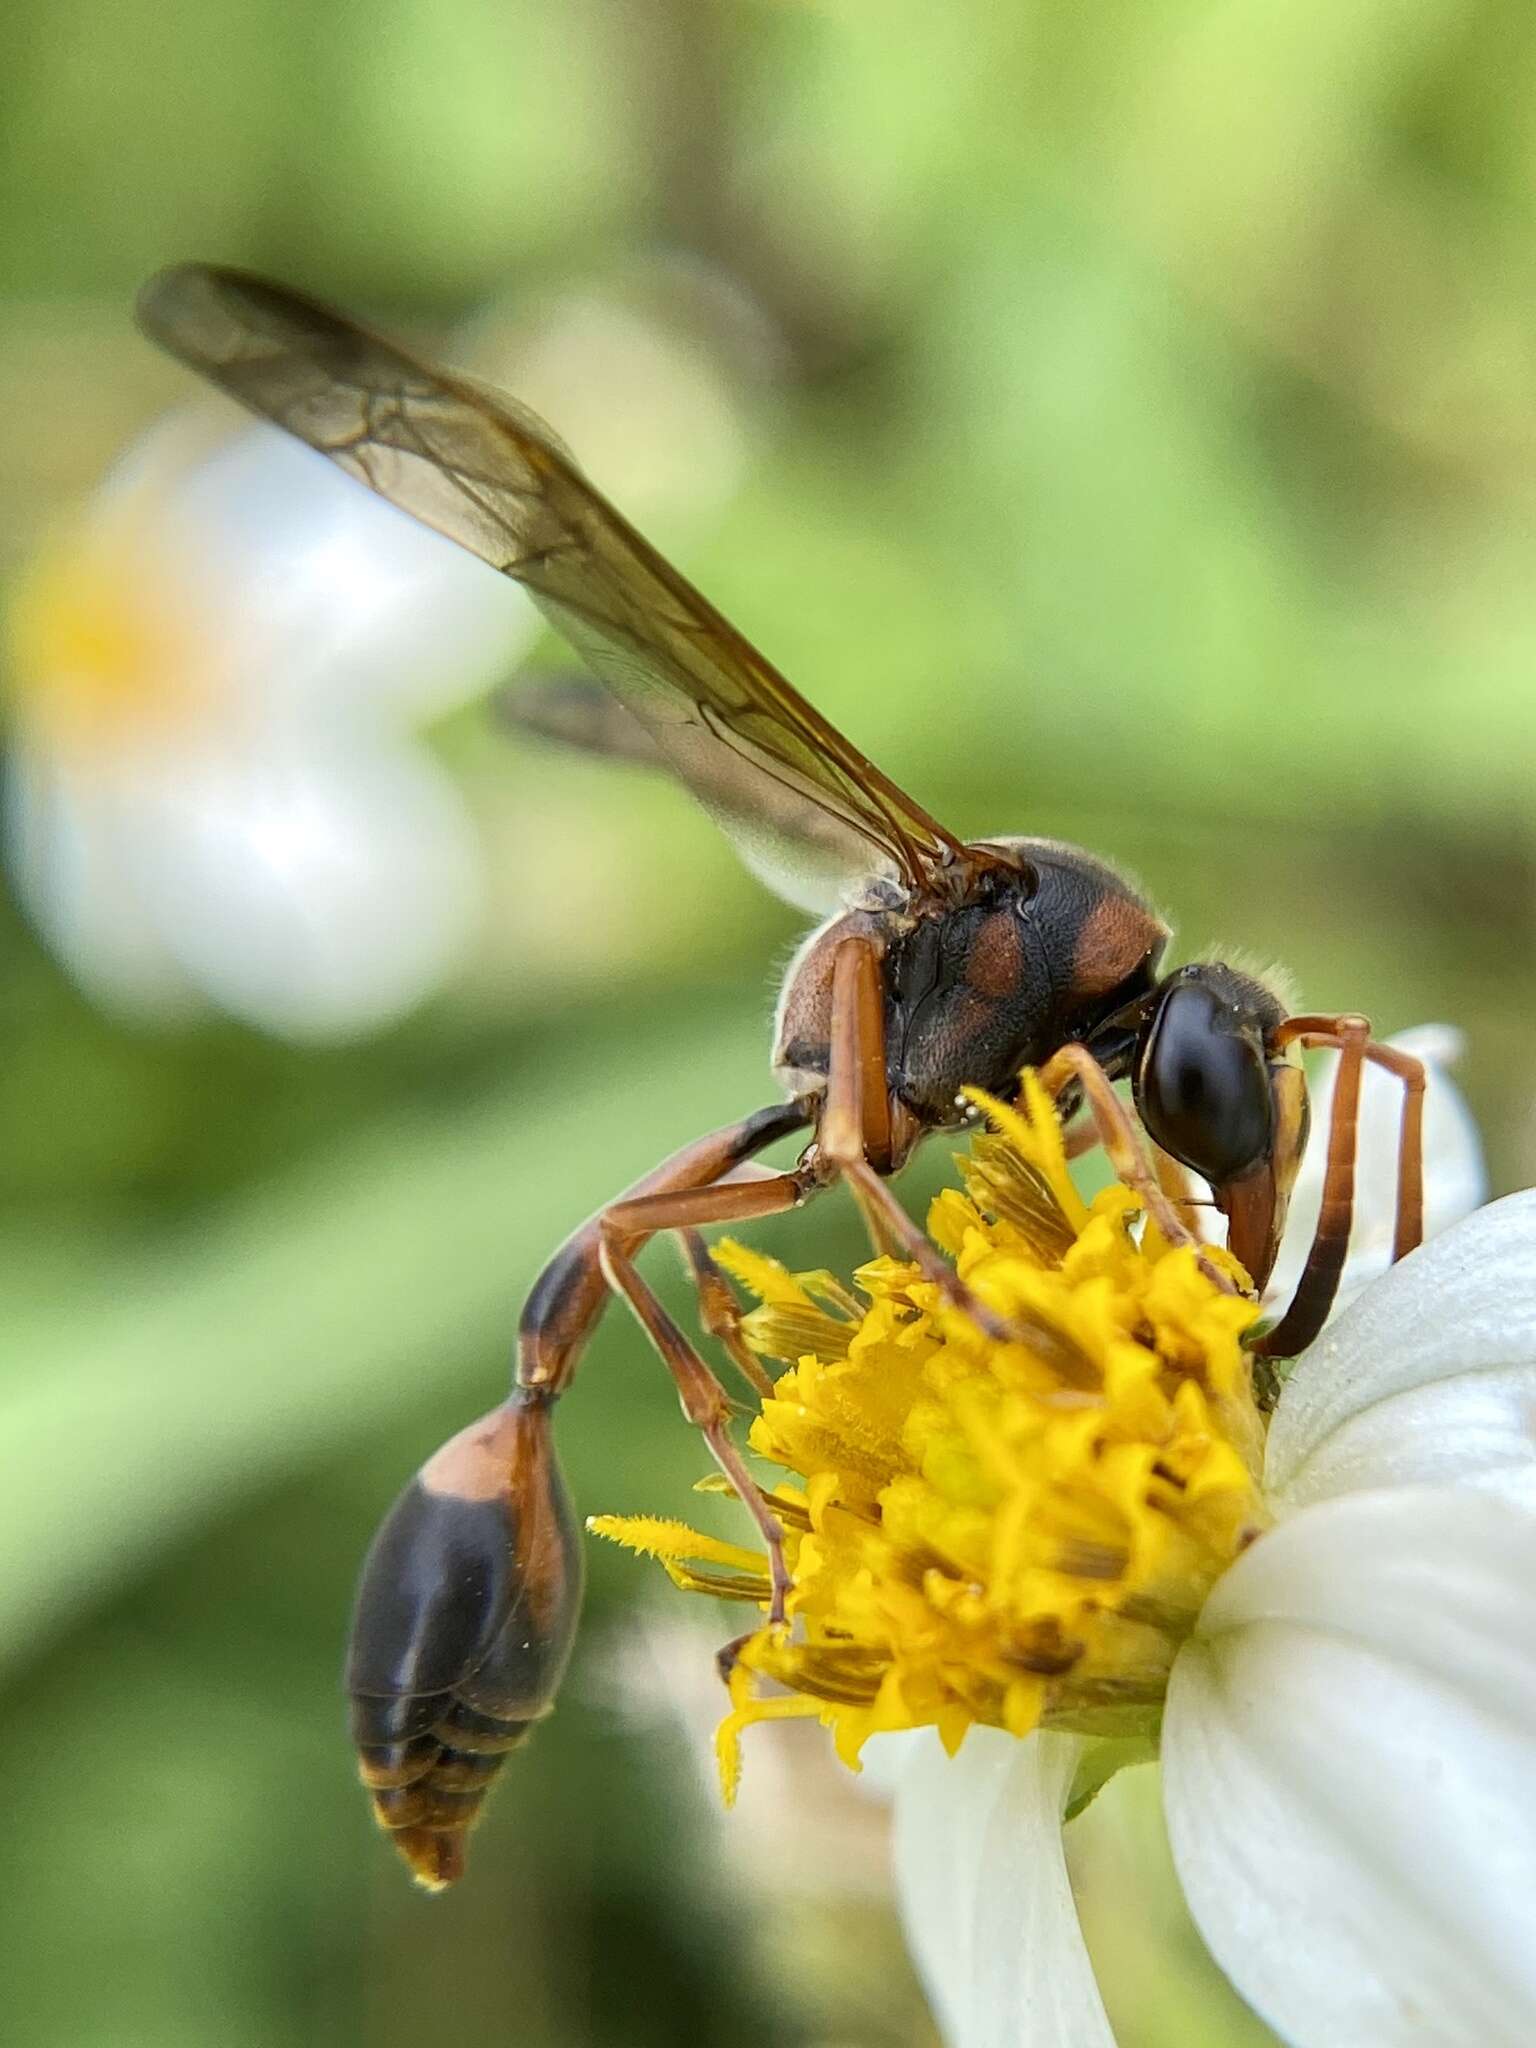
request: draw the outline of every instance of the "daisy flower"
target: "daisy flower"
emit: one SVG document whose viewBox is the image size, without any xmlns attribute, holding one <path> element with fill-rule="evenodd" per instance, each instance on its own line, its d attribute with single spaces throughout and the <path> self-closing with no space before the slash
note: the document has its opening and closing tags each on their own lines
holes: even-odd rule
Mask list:
<svg viewBox="0 0 1536 2048">
<path fill-rule="evenodd" d="M 13 879 L 31 919 L 88 993 L 118 1009 L 153 1018 L 214 1004 L 262 1029 L 305 1039 L 345 1037 L 390 1021 L 426 996 L 458 963 L 476 926 L 480 893 L 479 849 L 457 789 L 417 737 L 418 726 L 500 678 L 536 632 L 536 616 L 524 595 L 271 429 L 211 432 L 202 414 L 177 414 L 153 427 L 91 502 L 38 552 L 14 591 L 3 626 L 13 746 L 5 819 Z"/>
<path fill-rule="evenodd" d="M 1365 1288 L 1288 1373 L 1272 1417 L 1255 1401 L 1245 1340 L 1259 1308 L 1215 1286 L 1189 1249 L 1165 1245 L 1118 1183 L 1085 1204 L 1069 1177 L 1053 1110 L 1029 1075 L 1018 1109 L 987 1103 L 993 1122 L 931 1212 L 930 1233 L 994 1310 L 1045 1321 L 1066 1341 L 1049 1355 L 986 1337 L 912 1266 L 877 1259 L 847 1289 L 829 1274 L 792 1275 L 742 1246 L 718 1246 L 717 1258 L 760 1296 L 746 1331 L 760 1353 L 789 1363 L 750 1427 L 751 1447 L 781 1475 L 771 1486 L 794 1580 L 787 1627 L 757 1618 L 727 1656 L 731 1702 L 716 1743 L 728 1799 L 755 1723 L 815 1719 L 848 1764 L 909 1732 L 895 1804 L 896 1879 L 908 1939 L 951 2048 L 1108 2048 L 1113 2040 L 1068 1883 L 1062 1828 L 1122 1765 L 1160 1755 L 1165 1816 L 1182 1888 L 1209 1947 L 1241 1993 L 1290 2043 L 1517 2043 L 1536 2031 L 1536 1430 L 1536 1192 L 1479 1209 Z M 677 1585 L 764 1610 L 769 1586 L 762 1554 L 654 1517 L 601 1517 L 595 1530 L 659 1558 Z"/>
</svg>

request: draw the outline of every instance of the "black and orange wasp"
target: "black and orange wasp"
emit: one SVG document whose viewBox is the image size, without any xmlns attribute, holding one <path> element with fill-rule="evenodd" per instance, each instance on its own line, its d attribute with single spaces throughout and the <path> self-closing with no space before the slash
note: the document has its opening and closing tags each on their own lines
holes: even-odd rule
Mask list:
<svg viewBox="0 0 1536 2048">
<path fill-rule="evenodd" d="M 698 1232 L 792 1208 L 835 1181 L 850 1187 L 878 1244 L 907 1256 L 997 1335 L 1060 1340 L 998 1322 L 909 1219 L 888 1186 L 922 1137 L 966 1123 L 965 1085 L 1003 1091 L 1033 1065 L 1174 1242 L 1194 1241 L 1159 1159 L 1200 1174 L 1227 1223 L 1229 1247 L 1261 1290 L 1273 1265 L 1309 1118 L 1300 1048 L 1340 1049 L 1322 1215 L 1296 1298 L 1254 1349 L 1284 1357 L 1311 1340 L 1333 1301 L 1349 1232 L 1361 1061 L 1378 1061 L 1404 1083 L 1396 1256 L 1420 1237 L 1422 1068 L 1375 1041 L 1359 1015 L 1288 1015 L 1280 998 L 1252 974 L 1210 960 L 1161 972 L 1170 930 L 1126 878 L 1081 848 L 1034 836 L 958 839 L 858 751 L 591 486 L 557 436 L 518 404 L 407 352 L 298 292 L 231 270 L 188 263 L 154 278 L 139 301 L 146 332 L 227 393 L 323 454 L 350 476 L 524 586 L 599 682 L 566 686 L 565 725 L 596 748 L 627 752 L 638 736 L 707 806 L 757 874 L 821 921 L 792 959 L 778 1005 L 772 1068 L 782 1099 L 683 1147 L 585 1223 L 553 1254 L 523 1306 L 509 1396 L 429 1458 L 383 1521 L 361 1578 L 348 1670 L 353 1733 L 375 1812 L 421 1883 L 439 1889 L 462 1871 L 465 1836 L 504 1757 L 551 1707 L 574 1637 L 582 1582 L 578 1538 L 551 1442 L 551 1414 L 612 1291 L 624 1296 L 673 1375 L 683 1407 L 759 1528 L 772 1565 L 776 1617 L 787 1589 L 779 1525 L 729 1434 L 730 1405 L 719 1380 L 638 1271 L 637 1253 L 657 1232 L 679 1233 L 697 1285 L 705 1327 L 759 1386 L 763 1375 L 736 1330 L 734 1301 Z M 797 1131 L 809 1135 L 796 1166 L 772 1172 L 754 1156 Z M 1113 1089 L 1128 1080 L 1135 1115 Z"/>
</svg>

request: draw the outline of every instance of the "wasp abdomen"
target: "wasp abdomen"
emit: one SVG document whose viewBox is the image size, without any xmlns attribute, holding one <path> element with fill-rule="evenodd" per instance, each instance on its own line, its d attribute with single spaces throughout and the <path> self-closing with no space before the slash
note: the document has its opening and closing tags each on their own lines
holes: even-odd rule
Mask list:
<svg viewBox="0 0 1536 2048">
<path fill-rule="evenodd" d="M 412 1480 L 383 1522 L 366 1560 L 356 1604 L 347 1679 L 360 1774 L 380 1824 L 389 1830 L 417 1880 L 433 1890 L 451 1883 L 462 1871 L 464 1838 L 504 1757 L 551 1708 L 574 1638 L 581 1588 L 581 1556 L 565 1489 L 552 1451 L 548 1398 L 519 1389 L 506 1403 L 450 1440 Z"/>
</svg>

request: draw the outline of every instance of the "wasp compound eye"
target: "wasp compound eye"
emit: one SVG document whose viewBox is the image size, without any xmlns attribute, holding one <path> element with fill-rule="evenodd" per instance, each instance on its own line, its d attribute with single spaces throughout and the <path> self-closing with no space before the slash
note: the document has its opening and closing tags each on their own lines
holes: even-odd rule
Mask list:
<svg viewBox="0 0 1536 2048">
<path fill-rule="evenodd" d="M 1137 1105 L 1146 1130 L 1163 1150 L 1218 1186 L 1243 1175 L 1268 1155 L 1273 1143 L 1273 1111 L 1267 1062 L 1259 1030 L 1226 999 L 1196 980 L 1174 984 L 1159 1005 L 1148 1032 L 1138 1069 Z"/>
<path fill-rule="evenodd" d="M 464 1838 L 506 1753 L 526 1739 L 534 1722 L 549 1711 L 569 1656 L 580 1604 L 581 1555 L 566 1491 L 554 1455 L 547 1401 L 521 1392 L 446 1443 L 412 1480 L 383 1522 L 365 1562 L 354 1617 L 346 1680 L 359 1768 L 380 1825 L 387 1828 L 419 1883 L 438 1890 L 462 1874 Z"/>
</svg>

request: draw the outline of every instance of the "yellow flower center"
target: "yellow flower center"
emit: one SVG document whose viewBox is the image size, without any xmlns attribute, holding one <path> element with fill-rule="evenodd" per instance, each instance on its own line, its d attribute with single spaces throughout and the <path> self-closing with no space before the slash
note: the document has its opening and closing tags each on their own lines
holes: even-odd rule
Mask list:
<svg viewBox="0 0 1536 2048">
<path fill-rule="evenodd" d="M 913 1265 L 880 1258 L 857 1273 L 861 1301 L 828 1274 L 795 1275 L 738 1245 L 716 1246 L 716 1259 L 761 1298 L 745 1325 L 754 1350 L 790 1364 L 750 1427 L 750 1447 L 786 1475 L 768 1494 L 784 1526 L 793 1585 L 786 1626 L 760 1625 L 735 1648 L 719 1751 L 727 1800 L 736 1788 L 740 1732 L 753 1721 L 815 1714 L 852 1767 L 870 1734 L 931 1724 L 952 1752 L 977 1721 L 1023 1735 L 1042 1725 L 1107 1736 L 1155 1733 L 1170 1665 L 1216 1578 L 1266 1522 L 1258 1482 L 1264 1433 L 1241 1340 L 1258 1308 L 1214 1283 L 1192 1247 L 1171 1248 L 1141 1216 L 1138 1197 L 1117 1183 L 1086 1204 L 1070 1180 L 1055 1112 L 1035 1076 L 1027 1073 L 1019 1109 L 976 1095 L 995 1126 L 960 1163 L 966 1187 L 940 1195 L 928 1229 L 975 1295 L 1037 1341 L 990 1338 Z M 592 1530 L 658 1558 L 682 1588 L 766 1606 L 770 1588 L 764 1556 L 657 1517 L 597 1517 Z"/>
<path fill-rule="evenodd" d="M 45 545 L 24 572 L 6 609 L 4 671 L 13 712 L 38 744 L 79 754 L 102 755 L 193 721 L 205 700 L 198 678 L 207 660 L 206 639 L 154 552 L 112 523 L 93 530 L 66 532 Z"/>
</svg>

